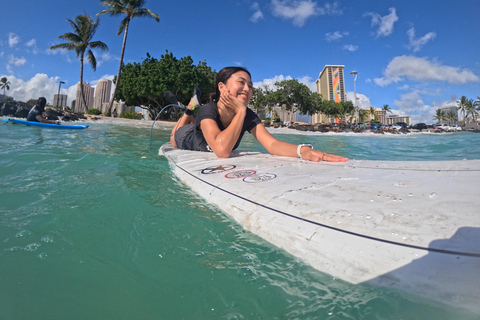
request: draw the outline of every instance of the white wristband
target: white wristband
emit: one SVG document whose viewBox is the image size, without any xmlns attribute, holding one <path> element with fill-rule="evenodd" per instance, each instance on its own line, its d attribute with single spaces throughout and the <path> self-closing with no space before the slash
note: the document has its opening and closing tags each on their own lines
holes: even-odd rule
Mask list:
<svg viewBox="0 0 480 320">
<path fill-rule="evenodd" d="M 299 144 L 297 148 L 297 154 L 299 158 L 303 159 L 300 150 L 301 152 L 301 148 L 305 146 L 306 147 L 311 147 L 309 148 L 314 149 L 312 145 L 311 144 L 307 144 L 303 143 L 301 144 Z"/>
</svg>

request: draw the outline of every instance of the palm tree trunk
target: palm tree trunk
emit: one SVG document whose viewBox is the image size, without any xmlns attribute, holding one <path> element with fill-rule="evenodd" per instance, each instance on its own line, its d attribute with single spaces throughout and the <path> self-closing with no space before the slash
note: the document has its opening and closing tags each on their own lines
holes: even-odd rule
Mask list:
<svg viewBox="0 0 480 320">
<path fill-rule="evenodd" d="M 84 93 L 83 82 L 83 68 L 84 54 L 82 51 L 80 59 L 81 66 L 80 75 L 80 85 L 81 95 L 85 106 L 88 112 L 88 109 Z M 79 109 L 78 111 L 80 111 Z"/>
<path fill-rule="evenodd" d="M 129 26 L 130 18 L 128 18 L 125 28 L 123 41 L 121 53 L 119 66 L 116 81 L 114 90 L 108 107 L 106 112 L 107 114 L 111 111 L 116 94 L 119 83 L 120 83 L 121 69 L 123 62 L 124 54 L 126 43 L 128 31 Z"/>
</svg>

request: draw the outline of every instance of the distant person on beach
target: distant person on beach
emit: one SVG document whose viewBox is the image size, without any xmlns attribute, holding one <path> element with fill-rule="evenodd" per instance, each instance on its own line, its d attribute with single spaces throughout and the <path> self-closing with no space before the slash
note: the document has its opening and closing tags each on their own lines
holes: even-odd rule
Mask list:
<svg viewBox="0 0 480 320">
<path fill-rule="evenodd" d="M 253 94 L 253 86 L 250 73 L 243 67 L 225 67 L 217 74 L 215 87 L 216 91 L 211 97 L 211 101 L 200 108 L 195 118 L 193 116 L 193 108 L 199 105 L 200 93 L 197 87 L 186 111 L 178 121 L 172 130 L 170 141 L 173 146 L 184 150 L 207 151 L 212 151 L 220 158 L 228 158 L 233 150 L 238 147 L 245 132 L 250 132 L 270 154 L 279 156 L 298 157 L 302 159 L 316 162 L 320 161 L 345 162 L 349 159 L 337 155 L 329 154 L 315 149 L 309 144 L 303 144 L 297 145 L 281 141 L 272 136 L 266 129 L 259 118 L 247 105 Z M 179 104 L 177 99 L 166 99 L 170 104 Z M 173 93 L 169 93 L 170 97 L 174 97 Z"/>
<path fill-rule="evenodd" d="M 27 121 L 31 121 L 38 122 L 54 124 L 60 124 L 60 121 L 56 120 L 48 120 L 42 116 L 45 108 L 46 103 L 46 99 L 44 97 L 40 97 L 37 102 L 37 104 L 33 107 L 32 107 L 27 116 Z"/>
</svg>

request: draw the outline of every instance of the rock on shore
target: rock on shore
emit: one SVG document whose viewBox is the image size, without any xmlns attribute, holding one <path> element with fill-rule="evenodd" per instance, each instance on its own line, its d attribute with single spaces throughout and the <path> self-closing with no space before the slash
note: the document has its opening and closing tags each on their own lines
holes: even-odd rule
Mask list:
<svg viewBox="0 0 480 320">
<path fill-rule="evenodd" d="M 0 107 L 0 116 L 6 117 L 25 118 L 27 117 L 28 113 L 32 107 L 27 104 L 23 102 L 17 101 L 5 101 Z M 62 110 L 46 107 L 43 115 L 46 119 L 50 120 L 73 121 L 77 121 L 80 119 L 86 119 L 82 113 L 74 113 L 66 112 Z"/>
</svg>

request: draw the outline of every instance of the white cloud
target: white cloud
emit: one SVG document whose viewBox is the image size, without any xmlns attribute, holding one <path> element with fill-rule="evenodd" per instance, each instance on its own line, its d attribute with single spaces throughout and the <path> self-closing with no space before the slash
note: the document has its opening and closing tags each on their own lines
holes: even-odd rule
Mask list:
<svg viewBox="0 0 480 320">
<path fill-rule="evenodd" d="M 118 60 L 119 62 L 119 58 L 117 56 L 113 55 L 109 52 L 102 52 L 100 53 L 96 52 L 95 54 L 97 65 L 97 67 L 101 66 L 104 62 L 108 62 L 114 60 Z"/>
<path fill-rule="evenodd" d="M 273 15 L 279 17 L 289 20 L 292 20 L 293 24 L 300 27 L 304 25 L 307 19 L 314 16 L 319 15 L 337 15 L 343 13 L 338 7 L 338 3 L 332 3 L 334 4 L 327 3 L 322 7 L 318 6 L 317 2 L 310 0 L 272 0 Z"/>
<path fill-rule="evenodd" d="M 345 45 L 344 44 L 343 49 L 351 52 L 357 51 L 359 47 L 355 45 L 351 45 L 351 44 L 349 45 Z"/>
<path fill-rule="evenodd" d="M 262 19 L 263 19 L 263 14 L 258 3 L 259 2 L 254 2 L 251 7 L 251 10 L 254 11 L 254 12 L 250 20 L 255 23 Z"/>
<path fill-rule="evenodd" d="M 394 23 L 399 20 L 398 19 L 395 8 L 389 8 L 390 14 L 387 15 L 382 17 L 380 14 L 376 13 L 365 13 L 364 16 L 371 16 L 372 18 L 372 23 L 371 21 L 372 26 L 378 26 L 378 28 L 376 32 L 377 36 L 386 36 L 390 35 L 393 31 Z"/>
<path fill-rule="evenodd" d="M 9 46 L 12 48 L 17 45 L 20 39 L 21 38 L 17 35 L 13 33 L 10 33 L 9 36 L 8 43 L 9 41 Z"/>
<path fill-rule="evenodd" d="M 7 77 L 11 84 L 10 87 L 11 88 L 8 95 L 12 96 L 16 100 L 25 102 L 31 99 L 37 99 L 42 96 L 46 98 L 48 103 L 53 103 L 54 94 L 58 94 L 59 83 L 60 79 L 57 77 L 49 77 L 48 75 L 41 73 L 35 74 L 35 76 L 28 80 L 19 79 L 12 75 L 8 76 Z M 71 107 L 71 101 L 76 99 L 77 87 L 77 82 L 71 85 L 67 84 L 62 84 L 60 94 L 68 94 L 67 105 Z M 103 75 L 101 78 L 113 80 L 114 75 Z M 99 80 L 91 80 L 90 84 L 95 87 Z M 112 84 L 112 91 L 113 93 L 114 84 Z"/>
<path fill-rule="evenodd" d="M 17 66 L 21 66 L 24 65 L 27 61 L 24 57 L 20 58 L 17 58 L 12 55 L 10 55 L 8 64 L 11 65 Z"/>
<path fill-rule="evenodd" d="M 25 43 L 25 44 L 27 47 L 31 47 L 36 45 L 36 40 L 34 39 L 32 39 Z"/>
<path fill-rule="evenodd" d="M 37 54 L 38 52 L 38 50 L 36 44 L 36 40 L 34 39 L 32 39 L 25 43 L 25 45 L 30 48 L 31 48 L 31 52 L 34 54 Z"/>
<path fill-rule="evenodd" d="M 336 31 L 332 33 L 326 33 L 325 36 L 326 41 L 330 42 L 337 41 L 343 38 L 344 37 L 349 35 L 349 33 L 348 32 L 344 32 Z"/>
<path fill-rule="evenodd" d="M 428 105 L 422 99 L 421 95 L 426 94 L 428 95 L 429 93 L 419 90 L 414 90 L 414 91 L 407 93 L 401 95 L 400 100 L 394 100 L 394 104 L 399 110 L 399 114 L 405 114 L 411 116 L 412 120 L 412 124 L 421 122 L 429 124 L 436 122 L 433 118 L 438 108 L 443 106 L 452 105 L 456 105 L 457 97 L 455 94 L 452 94 L 449 100 L 435 101 Z"/>
<path fill-rule="evenodd" d="M 415 52 L 419 51 L 421 47 L 425 45 L 428 42 L 436 37 L 436 33 L 432 32 L 428 33 L 427 34 L 420 38 L 415 38 L 415 30 L 413 27 L 407 31 L 407 34 L 409 38 L 409 43 L 408 47 L 412 49 Z"/>
<path fill-rule="evenodd" d="M 380 86 L 384 86 L 402 81 L 406 78 L 416 81 L 426 81 L 430 80 L 441 81 L 445 81 L 452 84 L 461 84 L 471 82 L 479 82 L 480 78 L 471 71 L 466 69 L 462 69 L 455 67 L 440 65 L 439 63 L 430 61 L 425 58 L 419 58 L 411 56 L 400 56 L 394 58 L 389 64 L 383 73 L 384 77 L 374 79 L 375 83 Z"/>
<path fill-rule="evenodd" d="M 361 109 L 367 109 L 371 107 L 372 106 L 369 98 L 365 95 L 357 92 L 356 94 L 357 98 L 357 106 Z M 347 97 L 347 100 L 350 101 L 355 104 L 354 102 L 355 98 L 355 92 L 351 91 L 346 93 Z"/>
<path fill-rule="evenodd" d="M 254 87 L 258 88 L 262 88 L 266 87 L 269 89 L 273 90 L 277 87 L 275 87 L 275 83 L 280 81 L 293 79 L 293 77 L 289 76 L 278 75 L 273 78 L 269 79 L 264 79 L 263 81 L 259 82 L 254 82 Z M 305 84 L 312 92 L 316 91 L 316 85 L 315 81 L 312 81 L 312 77 L 306 76 L 298 79 L 299 83 Z"/>
</svg>

